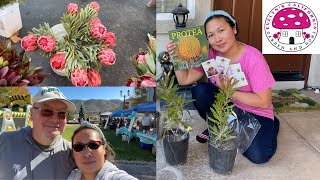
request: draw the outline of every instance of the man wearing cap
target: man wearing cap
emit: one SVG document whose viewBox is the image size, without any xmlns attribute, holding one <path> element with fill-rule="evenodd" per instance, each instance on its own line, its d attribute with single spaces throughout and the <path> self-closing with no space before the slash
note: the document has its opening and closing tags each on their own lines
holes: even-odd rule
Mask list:
<svg viewBox="0 0 320 180">
<path fill-rule="evenodd" d="M 72 152 L 71 143 L 61 137 L 66 125 L 67 111 L 72 112 L 76 109 L 73 103 L 66 99 L 66 98 L 56 87 L 42 87 L 39 91 L 33 98 L 33 106 L 31 109 L 31 118 L 33 122 L 33 127 L 25 127 L 19 131 L 11 132 L 5 132 L 0 135 L 0 179 L 66 179 L 71 171 L 76 167 L 73 159 Z"/>
</svg>

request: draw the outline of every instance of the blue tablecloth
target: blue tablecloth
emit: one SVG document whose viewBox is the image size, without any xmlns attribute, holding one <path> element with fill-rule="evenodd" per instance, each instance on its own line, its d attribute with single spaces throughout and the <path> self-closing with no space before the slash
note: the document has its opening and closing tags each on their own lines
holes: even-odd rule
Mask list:
<svg viewBox="0 0 320 180">
<path fill-rule="evenodd" d="M 117 134 L 120 135 L 129 135 L 129 138 L 132 139 L 133 137 L 137 137 L 137 132 L 139 132 L 139 131 L 135 129 L 130 132 L 129 133 L 128 128 L 122 127 L 121 127 L 118 132 Z"/>
<path fill-rule="evenodd" d="M 140 141 L 141 142 L 142 142 L 146 144 L 153 144 L 153 146 L 156 146 L 157 135 L 155 134 L 145 134 L 138 132 L 136 135 L 139 137 Z"/>
</svg>

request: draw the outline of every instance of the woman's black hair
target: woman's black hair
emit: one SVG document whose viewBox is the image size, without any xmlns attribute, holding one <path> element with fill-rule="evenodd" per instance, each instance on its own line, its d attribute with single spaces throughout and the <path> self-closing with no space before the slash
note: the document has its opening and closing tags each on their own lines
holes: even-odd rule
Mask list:
<svg viewBox="0 0 320 180">
<path fill-rule="evenodd" d="M 239 33 L 238 25 L 236 24 L 231 20 L 227 17 L 223 15 L 214 15 L 210 17 L 205 21 L 204 26 L 206 36 L 207 36 L 206 27 L 207 24 L 210 20 L 219 18 L 223 18 L 232 28 L 235 27 L 237 32 L 235 35 L 236 37 Z M 234 17 L 230 15 L 233 19 L 234 19 Z"/>
</svg>

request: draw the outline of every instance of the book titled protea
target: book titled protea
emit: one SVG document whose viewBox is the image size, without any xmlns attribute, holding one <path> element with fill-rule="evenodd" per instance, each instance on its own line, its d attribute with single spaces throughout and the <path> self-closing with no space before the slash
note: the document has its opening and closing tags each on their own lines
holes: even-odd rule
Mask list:
<svg viewBox="0 0 320 180">
<path fill-rule="evenodd" d="M 205 31 L 203 26 L 193 26 L 195 27 L 180 28 L 176 30 L 172 30 L 168 32 L 169 36 L 169 39 L 176 43 L 177 49 L 176 47 L 172 55 L 172 60 L 174 67 L 175 71 L 185 69 L 190 69 L 194 68 L 201 67 L 201 63 L 208 60 L 208 56 L 207 41 Z"/>
<path fill-rule="evenodd" d="M 107 31 L 107 29 L 98 17 L 98 13 L 100 9 L 98 2 L 92 2 L 83 8 L 79 9 L 77 4 L 71 3 L 67 6 L 66 14 L 65 12 L 61 19 L 62 26 L 61 24 L 51 27 L 47 22 L 37 28 L 33 28 L 31 32 L 21 40 L 21 46 L 27 51 L 31 51 L 40 50 L 40 54 L 50 57 L 50 64 L 54 71 L 58 70 L 64 72 L 73 85 L 78 86 L 99 86 L 101 83 L 101 78 L 99 71 L 102 65 L 110 66 L 116 63 L 116 55 L 112 48 L 117 44 L 115 42 L 116 38 L 114 33 Z"/>
</svg>

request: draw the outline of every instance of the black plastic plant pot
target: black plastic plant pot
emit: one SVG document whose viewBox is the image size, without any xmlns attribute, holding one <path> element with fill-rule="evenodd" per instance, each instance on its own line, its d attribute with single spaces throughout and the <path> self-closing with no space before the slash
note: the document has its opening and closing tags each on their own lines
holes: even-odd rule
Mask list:
<svg viewBox="0 0 320 180">
<path fill-rule="evenodd" d="M 188 132 L 185 138 L 178 141 L 175 141 L 171 138 L 164 138 L 163 140 L 164 152 L 166 160 L 167 163 L 171 165 L 177 165 L 184 164 L 187 160 L 188 149 L 189 139 L 189 134 Z"/>
<path fill-rule="evenodd" d="M 237 152 L 237 147 L 234 148 L 230 150 L 224 150 L 211 145 L 208 142 L 208 146 L 209 162 L 210 166 L 216 174 L 226 175 L 231 173 L 234 165 Z"/>
</svg>

